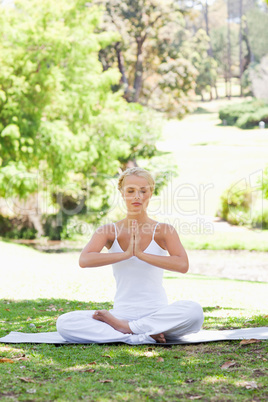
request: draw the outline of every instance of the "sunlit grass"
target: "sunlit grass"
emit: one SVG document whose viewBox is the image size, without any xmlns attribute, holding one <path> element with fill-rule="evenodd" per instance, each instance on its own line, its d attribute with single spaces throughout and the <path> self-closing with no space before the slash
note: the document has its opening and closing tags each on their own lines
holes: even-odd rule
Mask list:
<svg viewBox="0 0 268 402">
<path fill-rule="evenodd" d="M 4 400 L 11 398 L 21 401 L 26 400 L 42 401 L 48 400 L 126 401 L 141 400 L 171 401 L 196 399 L 222 401 L 228 400 L 243 401 L 252 401 L 253 396 L 258 400 L 265 400 L 267 396 L 268 375 L 267 364 L 267 342 L 263 341 L 259 343 L 241 347 L 238 341 L 189 345 L 179 345 L 166 348 L 161 346 L 150 345 L 132 346 L 122 344 L 116 345 L 70 345 L 59 347 L 43 344 L 26 344 L 8 345 L 0 344 L 0 357 L 12 359 L 14 364 L 8 363 L 0 364 L 1 384 L 0 396 Z M 26 332 L 55 331 L 55 318 L 64 312 L 58 310 L 62 308 L 65 312 L 78 309 L 99 308 L 108 307 L 101 303 L 75 301 L 71 302 L 65 299 L 45 299 L 28 301 L 4 300 L 0 302 L 0 311 L 2 319 L 0 336 L 7 332 L 7 323 L 9 331 L 21 328 Z M 217 329 L 267 325 L 267 316 L 263 313 L 259 316 L 253 309 L 243 316 L 228 316 L 228 312 L 235 310 L 212 306 L 204 308 L 205 314 L 204 328 Z M 51 304 L 57 307 L 57 311 L 52 310 L 49 317 L 51 325 L 41 329 L 28 327 L 27 317 L 48 319 L 48 313 L 40 310 L 52 309 Z M 236 363 L 224 371 L 221 367 L 227 360 Z M 254 284 L 256 295 L 259 291 L 261 284 Z M 228 304 L 228 295 L 226 294 L 224 303 Z M 202 289 L 202 280 L 199 284 Z M 252 301 L 250 294 L 248 298 Z"/>
</svg>

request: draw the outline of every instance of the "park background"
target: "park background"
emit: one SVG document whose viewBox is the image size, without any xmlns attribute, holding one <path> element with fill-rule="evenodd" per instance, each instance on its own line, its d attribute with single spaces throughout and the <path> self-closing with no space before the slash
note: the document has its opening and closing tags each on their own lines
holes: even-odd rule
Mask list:
<svg viewBox="0 0 268 402">
<path fill-rule="evenodd" d="M 4 0 L 0 6 L 0 165 L 1 335 L 13 330 L 34 332 L 55 330 L 55 320 L 59 314 L 76 309 L 111 308 L 115 288 L 111 267 L 80 269 L 78 263 L 80 253 L 97 226 L 122 218 L 123 205 L 116 187 L 118 174 L 128 166 L 142 166 L 152 171 L 156 180 L 156 191 L 149 209 L 150 217 L 175 225 L 189 257 L 190 269 L 186 276 L 165 271 L 164 283 L 170 301 L 187 298 L 199 301 L 205 309 L 205 329 L 220 329 L 267 325 L 268 237 L 268 171 L 267 167 L 268 123 L 268 5 L 260 0 L 162 1 L 158 0 L 128 1 L 66 1 Z M 243 347 L 236 341 L 227 348 L 224 344 L 152 349 L 109 346 L 106 352 L 95 346 L 66 348 L 63 352 L 46 345 L 1 346 L 1 356 L 13 359 L 16 364 L 4 365 L 0 393 L 2 398 L 20 400 L 121 400 L 265 400 L 267 396 L 267 367 L 264 342 Z M 95 361 L 93 377 L 84 375 L 89 361 Z M 24 354 L 28 360 L 20 367 L 18 357 Z M 227 361 L 233 363 L 225 370 L 220 367 Z M 143 357 L 147 363 L 137 366 Z"/>
</svg>

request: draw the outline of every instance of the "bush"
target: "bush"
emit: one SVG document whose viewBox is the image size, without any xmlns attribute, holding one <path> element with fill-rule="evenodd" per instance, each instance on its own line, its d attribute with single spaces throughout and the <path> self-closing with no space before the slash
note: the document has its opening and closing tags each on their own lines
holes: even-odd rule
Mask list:
<svg viewBox="0 0 268 402">
<path fill-rule="evenodd" d="M 63 233 L 66 233 L 65 228 L 67 225 L 68 221 L 68 217 L 65 213 L 61 213 L 62 219 L 61 219 L 59 214 L 42 215 L 42 224 L 44 232 L 44 236 L 48 237 L 50 241 L 51 240 L 63 240 L 61 239 L 66 238 L 69 236 L 63 236 Z"/>
<path fill-rule="evenodd" d="M 244 225 L 251 228 L 268 229 L 268 200 L 264 199 L 263 195 L 258 197 L 256 193 L 252 191 L 252 189 L 243 182 L 238 182 L 240 183 L 233 184 L 227 189 L 225 190 L 220 199 L 221 203 L 220 209 L 217 211 L 217 215 L 231 224 L 236 225 Z"/>
<path fill-rule="evenodd" d="M 0 232 L 3 237 L 11 239 L 35 239 L 38 231 L 30 220 L 27 216 L 17 217 L 11 218 L 0 215 Z"/>
<path fill-rule="evenodd" d="M 267 208 L 262 211 L 257 211 L 256 215 L 255 213 L 252 219 L 252 227 L 255 228 L 264 229 L 262 230 L 268 229 L 268 208 Z"/>
<path fill-rule="evenodd" d="M 238 184 L 232 184 L 229 188 L 225 190 L 220 199 L 221 201 L 221 205 L 217 215 L 223 219 L 234 225 L 244 225 L 250 223 L 250 209 L 252 202 L 252 190 L 248 187 L 243 187 Z"/>
<path fill-rule="evenodd" d="M 258 126 L 259 122 L 263 121 L 268 124 L 268 103 L 262 100 L 253 99 L 253 100 L 243 102 L 239 104 L 228 105 L 224 107 L 219 110 L 219 118 L 223 121 L 228 125 L 234 125 L 240 128 L 246 129 L 251 128 Z"/>
</svg>

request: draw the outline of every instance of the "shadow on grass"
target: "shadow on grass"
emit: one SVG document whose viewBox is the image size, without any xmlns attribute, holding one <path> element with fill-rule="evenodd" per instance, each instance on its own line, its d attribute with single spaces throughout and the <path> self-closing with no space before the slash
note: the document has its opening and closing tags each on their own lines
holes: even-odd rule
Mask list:
<svg viewBox="0 0 268 402">
<path fill-rule="evenodd" d="M 219 145 L 219 142 L 217 141 L 213 141 L 209 142 L 203 142 L 190 144 L 193 146 L 212 146 Z"/>
<path fill-rule="evenodd" d="M 234 124 L 223 124 L 222 122 L 220 123 L 215 124 L 215 126 L 222 127 L 232 127 L 242 130 L 249 130 L 253 131 L 256 130 L 260 130 L 258 125 L 248 127 L 244 128 L 246 127 L 239 127 Z"/>
<path fill-rule="evenodd" d="M 212 400 L 211 397 L 217 393 L 218 400 L 225 400 L 227 393 L 229 400 L 243 400 L 252 395 L 252 391 L 246 388 L 246 381 L 258 380 L 258 388 L 254 390 L 254 397 L 264 397 L 263 391 L 266 384 L 267 374 L 264 366 L 265 346 L 264 342 L 243 347 L 239 347 L 239 341 L 218 342 L 189 345 L 171 345 L 167 348 L 157 345 L 96 344 L 55 346 L 44 344 L 9 344 L 1 347 L 1 357 L 14 359 L 14 364 L 0 364 L 0 373 L 3 379 L 1 385 L 0 399 L 10 396 L 30 400 L 26 394 L 34 391 L 36 400 L 88 400 L 89 391 L 91 400 L 144 400 L 163 401 L 163 391 L 166 400 L 193 399 Z M 56 330 L 55 323 L 58 316 L 69 311 L 94 309 L 113 308 L 110 302 L 98 303 L 64 299 L 37 299 L 35 300 L 0 300 L 1 336 L 11 331 L 34 332 L 50 332 Z M 208 317 L 204 320 L 206 329 L 223 329 L 259 326 L 264 326 L 265 316 L 252 316 L 250 320 L 242 317 Z M 221 366 L 231 359 L 235 364 L 223 373 Z M 205 313 L 213 312 L 222 309 L 217 306 L 205 306 Z M 36 324 L 35 328 L 29 327 L 30 323 Z M 223 308 L 223 314 L 229 308 Z M 241 375 L 245 382 L 241 384 Z M 232 307 L 228 310 L 237 310 Z"/>
<path fill-rule="evenodd" d="M 254 396 L 264 396 L 264 389 L 265 369 L 260 366 L 257 356 L 264 356 L 265 352 L 260 345 L 246 348 L 238 350 L 237 342 L 233 342 L 227 345 L 222 343 L 194 345 L 177 345 L 171 348 L 165 348 L 143 345 L 133 347 L 129 345 L 67 345 L 58 349 L 51 345 L 33 345 L 25 344 L 16 349 L 15 353 L 21 352 L 25 353 L 27 360 L 23 362 L 22 370 L 20 362 L 12 365 L 12 376 L 8 376 L 3 366 L 3 384 L 1 392 L 14 392 L 14 396 L 26 396 L 34 387 L 36 399 L 26 399 L 28 400 L 78 400 L 85 399 L 89 401 L 100 400 L 109 400 L 113 401 L 124 400 L 153 400 L 157 401 L 170 400 L 184 400 L 193 399 L 212 400 L 216 392 L 218 400 L 227 400 L 225 397 L 228 393 L 228 400 L 249 400 L 240 398 L 252 397 L 252 393 L 241 382 L 241 374 L 244 380 L 251 381 L 258 375 L 258 389 L 254 390 Z M 221 368 L 222 364 L 230 359 L 234 359 L 234 366 L 223 372 Z M 25 384 L 21 379 L 22 374 L 27 370 L 26 380 L 35 384 Z M 12 357 L 14 353 L 11 345 L 10 350 L 6 349 L 6 356 Z M 253 370 L 259 370 L 256 375 Z M 90 391 L 90 400 L 88 397 Z M 163 400 L 163 391 L 165 396 Z"/>
<path fill-rule="evenodd" d="M 197 107 L 192 114 L 210 114 L 213 113 L 205 108 L 201 107 Z"/>
<path fill-rule="evenodd" d="M 211 312 L 217 310 L 236 310 L 240 311 L 244 309 L 239 308 L 225 307 L 218 306 L 214 306 L 212 307 L 203 307 L 203 311 L 206 312 Z"/>
<path fill-rule="evenodd" d="M 112 302 L 103 302 L 99 303 L 93 302 L 72 301 L 65 299 L 38 299 L 34 300 L 0 300 L 0 312 L 1 322 L 0 337 L 4 336 L 11 331 L 18 331 L 31 333 L 44 332 L 52 332 L 56 331 L 56 320 L 62 314 L 73 311 L 85 310 L 110 309 L 113 307 Z M 241 311 L 241 308 L 213 306 L 207 306 L 203 308 L 205 315 L 204 329 L 227 329 L 257 326 L 267 326 L 268 322 L 267 316 L 263 315 L 256 315 L 249 318 L 239 315 L 235 316 L 228 316 L 228 311 Z M 209 313 L 222 310 L 222 316 L 217 315 L 212 317 Z"/>
<path fill-rule="evenodd" d="M 6 300 L 0 300 L 0 312 L 1 322 L 0 337 L 5 335 L 11 331 L 17 331 L 33 333 L 42 332 L 52 332 L 56 330 L 56 319 L 62 314 L 76 310 L 87 310 L 110 309 L 112 308 L 112 303 L 108 302 L 97 303 L 95 302 L 71 301 L 67 299 L 47 299 L 25 300 Z M 29 325 L 34 323 L 34 327 Z"/>
<path fill-rule="evenodd" d="M 20 246 L 25 246 L 30 249 L 33 249 L 42 253 L 60 253 L 77 252 L 81 252 L 85 244 L 81 241 L 63 240 L 62 241 L 58 240 L 48 240 L 47 243 L 42 242 L 42 240 L 38 239 L 29 240 L 27 239 L 12 239 L 0 237 L 0 241 L 7 243 L 14 244 Z"/>
</svg>

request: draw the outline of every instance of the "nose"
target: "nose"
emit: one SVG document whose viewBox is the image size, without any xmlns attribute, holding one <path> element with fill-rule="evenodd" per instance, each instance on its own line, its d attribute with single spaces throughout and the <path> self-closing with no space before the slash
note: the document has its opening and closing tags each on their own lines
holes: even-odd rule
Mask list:
<svg viewBox="0 0 268 402">
<path fill-rule="evenodd" d="M 138 190 L 135 191 L 135 196 L 134 197 L 135 199 L 139 199 L 140 198 L 140 194 Z"/>
</svg>

